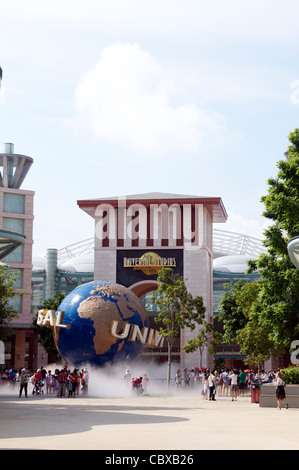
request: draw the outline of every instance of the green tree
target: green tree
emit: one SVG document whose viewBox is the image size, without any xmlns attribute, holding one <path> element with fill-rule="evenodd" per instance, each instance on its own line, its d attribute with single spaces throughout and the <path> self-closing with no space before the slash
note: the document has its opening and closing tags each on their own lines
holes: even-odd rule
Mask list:
<svg viewBox="0 0 299 470">
<path fill-rule="evenodd" d="M 272 354 L 276 355 L 277 351 L 274 343 L 269 338 L 269 331 L 266 331 L 264 327 L 259 325 L 259 323 L 253 319 L 251 319 L 242 330 L 240 330 L 236 338 L 236 342 L 240 345 L 240 353 L 246 355 L 244 361 L 248 366 L 260 369 L 265 361 L 269 359 Z"/>
<path fill-rule="evenodd" d="M 287 244 L 289 239 L 299 234 L 299 128 L 289 135 L 290 146 L 288 148 L 287 158 L 278 162 L 277 166 L 279 170 L 276 178 L 269 178 L 268 183 L 268 194 L 262 198 L 265 208 L 263 215 L 268 219 L 272 221 L 272 225 L 265 231 L 265 239 L 264 243 L 267 248 L 267 253 L 260 256 L 257 261 L 253 261 L 249 263 L 251 271 L 258 269 L 260 276 L 260 290 L 258 298 L 253 307 L 257 315 L 259 324 L 265 331 L 268 339 L 275 343 L 276 347 L 282 350 L 290 347 L 291 342 L 299 337 L 299 272 L 292 263 L 288 255 Z"/>
<path fill-rule="evenodd" d="M 223 339 L 224 343 L 228 343 L 228 344 L 236 342 L 238 333 L 246 326 L 247 320 L 245 313 L 243 309 L 238 300 L 240 294 L 247 283 L 245 280 L 241 279 L 235 283 L 232 282 L 224 285 L 225 291 L 219 302 L 218 307 L 218 319 L 223 322 L 223 331 L 224 329 Z"/>
<path fill-rule="evenodd" d="M 267 249 L 267 253 L 260 255 L 258 259 L 249 262 L 249 273 L 258 270 L 260 277 L 259 281 L 245 285 L 237 284 L 231 287 L 220 302 L 220 314 L 224 322 L 225 332 L 224 336 L 227 341 L 234 340 L 240 345 L 241 351 L 247 355 L 247 360 L 259 364 L 272 355 L 277 355 L 289 348 L 293 340 L 299 337 L 299 273 L 290 260 L 287 249 L 288 240 L 299 234 L 299 128 L 289 135 L 290 146 L 288 147 L 287 158 L 278 162 L 278 172 L 277 177 L 268 179 L 268 194 L 262 198 L 265 208 L 263 216 L 270 220 L 271 224 L 265 232 L 264 244 Z"/>
<path fill-rule="evenodd" d="M 217 345 L 222 341 L 222 335 L 214 330 L 213 324 L 203 320 L 200 330 L 197 336 L 192 339 L 187 341 L 186 345 L 183 346 L 183 350 L 187 353 L 189 353 L 199 350 L 200 356 L 199 367 L 202 368 L 202 356 L 204 348 L 208 346 L 208 350 L 210 354 L 215 354 Z"/>
<path fill-rule="evenodd" d="M 38 341 L 44 348 L 48 352 L 51 357 L 51 361 L 55 362 L 60 358 L 59 352 L 58 352 L 54 341 L 52 329 L 51 328 L 41 327 L 37 324 L 37 317 L 33 321 L 32 326 L 35 332 L 38 333 Z M 53 296 L 53 297 L 45 299 L 39 308 L 39 309 L 52 310 L 57 310 L 62 301 L 65 297 L 65 293 L 60 293 L 56 291 Z"/>
<path fill-rule="evenodd" d="M 227 290 L 220 301 L 218 309 L 219 313 L 219 320 L 223 321 L 224 335 L 224 342 L 229 343 L 237 343 L 240 347 L 240 353 L 246 355 L 245 363 L 260 368 L 263 362 L 269 359 L 272 354 L 277 355 L 280 350 L 270 336 L 271 330 L 270 326 L 261 325 L 259 322 L 259 316 L 256 312 L 255 307 L 258 301 L 261 290 L 261 282 L 258 280 L 250 282 L 241 279 L 236 283 L 226 284 Z"/>
<path fill-rule="evenodd" d="M 205 315 L 205 310 L 202 297 L 198 296 L 193 297 L 187 289 L 184 279 L 180 276 L 174 274 L 172 268 L 164 268 L 159 271 L 157 279 L 159 283 L 155 297 L 152 298 L 152 302 L 156 303 L 159 309 L 155 321 L 162 325 L 158 332 L 166 339 L 168 346 L 168 367 L 167 382 L 169 387 L 170 382 L 171 366 L 171 355 L 175 339 L 179 336 L 180 330 L 186 327 L 193 331 L 195 327 L 203 322 Z"/>
<path fill-rule="evenodd" d="M 11 331 L 9 325 L 13 319 L 18 316 L 15 310 L 10 306 L 10 300 L 15 294 L 14 286 L 14 282 L 16 278 L 16 274 L 7 267 L 2 265 L 0 267 L 0 340 L 5 340 Z"/>
</svg>

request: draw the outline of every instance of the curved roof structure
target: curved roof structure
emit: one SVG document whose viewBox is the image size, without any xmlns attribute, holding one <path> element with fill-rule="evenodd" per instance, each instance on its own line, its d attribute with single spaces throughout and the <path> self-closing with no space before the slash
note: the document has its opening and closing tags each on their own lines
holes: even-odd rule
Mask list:
<svg viewBox="0 0 299 470">
<path fill-rule="evenodd" d="M 84 273 L 93 273 L 94 271 L 94 251 L 91 252 L 87 254 L 86 253 L 67 260 L 60 264 L 59 265 L 59 269 L 62 269 L 63 271 L 72 272 L 77 273 L 75 272 Z"/>
<path fill-rule="evenodd" d="M 0 187 L 19 189 L 21 186 L 33 162 L 32 158 L 24 155 L 16 154 L 12 154 L 0 153 Z"/>
<path fill-rule="evenodd" d="M 214 272 L 226 273 L 243 274 L 247 271 L 248 267 L 247 263 L 251 258 L 250 256 L 242 255 L 233 255 L 229 256 L 222 256 L 214 259 L 213 264 L 213 268 Z"/>
<path fill-rule="evenodd" d="M 11 253 L 13 251 L 19 246 L 25 243 L 25 236 L 19 233 L 2 229 L 0 231 L 0 260 Z"/>
</svg>

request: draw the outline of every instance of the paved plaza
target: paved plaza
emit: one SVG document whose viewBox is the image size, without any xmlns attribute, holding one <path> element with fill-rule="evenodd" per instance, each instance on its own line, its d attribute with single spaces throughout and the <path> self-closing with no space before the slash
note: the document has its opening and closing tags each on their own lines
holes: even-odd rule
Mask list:
<svg viewBox="0 0 299 470">
<path fill-rule="evenodd" d="M 1 410 L 0 449 L 87 450 L 204 450 L 223 449 L 227 450 L 254 449 L 299 450 L 299 409 L 277 410 L 274 398 L 272 408 L 262 408 L 257 404 L 251 403 L 250 397 L 240 398 L 233 403 L 229 397 L 218 397 L 215 402 L 203 400 L 197 393 L 183 392 L 169 396 L 165 394 L 149 396 L 114 398 L 105 398 L 89 396 L 81 396 L 74 398 L 61 398 L 47 395 L 22 397 L 18 399 L 18 391 L 14 389 L 13 393 L 0 393 L 0 404 Z"/>
</svg>

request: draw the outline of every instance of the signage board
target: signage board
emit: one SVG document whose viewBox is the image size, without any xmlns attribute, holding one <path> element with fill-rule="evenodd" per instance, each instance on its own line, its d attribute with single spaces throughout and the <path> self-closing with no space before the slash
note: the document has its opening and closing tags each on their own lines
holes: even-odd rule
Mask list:
<svg viewBox="0 0 299 470">
<path fill-rule="evenodd" d="M 183 276 L 183 249 L 156 249 L 143 250 L 118 250 L 117 255 L 117 269 L 116 282 L 125 286 L 128 287 L 138 282 L 146 280 L 156 280 L 159 271 L 165 267 L 169 267 L 173 269 L 174 273 Z"/>
</svg>

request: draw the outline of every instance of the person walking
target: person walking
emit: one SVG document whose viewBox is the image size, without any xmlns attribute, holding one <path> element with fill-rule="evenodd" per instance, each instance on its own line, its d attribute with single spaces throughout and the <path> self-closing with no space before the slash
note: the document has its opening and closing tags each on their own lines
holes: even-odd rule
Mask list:
<svg viewBox="0 0 299 470">
<path fill-rule="evenodd" d="M 216 401 L 215 396 L 216 392 L 216 388 L 215 383 L 216 383 L 216 379 L 215 375 L 214 375 L 211 370 L 208 380 L 209 390 L 209 401 Z"/>
<path fill-rule="evenodd" d="M 9 371 L 9 382 L 11 387 L 14 387 L 15 383 L 15 378 L 16 374 L 14 370 L 11 368 Z"/>
<path fill-rule="evenodd" d="M 189 371 L 186 367 L 183 372 L 184 382 L 185 389 L 187 387 L 189 387 L 190 383 L 190 378 Z"/>
<path fill-rule="evenodd" d="M 229 394 L 230 380 L 228 370 L 224 370 L 221 375 L 223 380 L 223 396 L 228 396 Z"/>
<path fill-rule="evenodd" d="M 48 372 L 45 379 L 46 385 L 46 393 L 48 394 L 50 391 L 50 385 L 52 377 L 51 370 L 48 370 Z"/>
<path fill-rule="evenodd" d="M 283 402 L 285 406 L 286 409 L 288 409 L 288 403 L 286 403 L 285 398 L 286 398 L 285 391 L 285 383 L 283 380 L 280 372 L 278 372 L 275 384 L 276 385 L 276 389 L 275 393 L 277 402 L 277 409 L 280 410 L 281 410 L 281 402 Z"/>
<path fill-rule="evenodd" d="M 66 390 L 67 376 L 66 372 L 63 368 L 59 373 L 58 378 L 59 388 L 58 393 L 58 397 L 65 397 Z"/>
<path fill-rule="evenodd" d="M 242 368 L 239 374 L 239 395 L 244 397 L 245 387 L 246 378 L 246 374 Z"/>
<path fill-rule="evenodd" d="M 238 375 L 237 375 L 234 370 L 229 377 L 230 377 L 231 381 L 231 393 L 232 401 L 237 401 L 238 387 Z"/>
<path fill-rule="evenodd" d="M 73 386 L 72 383 L 72 375 L 69 370 L 67 377 L 67 384 L 66 384 L 68 392 L 68 397 L 72 397 Z"/>
<path fill-rule="evenodd" d="M 220 374 L 218 377 L 218 380 L 217 393 L 219 397 L 222 397 L 223 395 L 223 377 L 221 373 Z"/>
<path fill-rule="evenodd" d="M 190 385 L 192 389 L 194 386 L 195 378 L 195 374 L 194 369 L 191 369 L 189 376 L 190 378 Z"/>
<path fill-rule="evenodd" d="M 24 393 L 26 398 L 28 398 L 27 392 L 28 390 L 28 382 L 29 374 L 25 368 L 23 368 L 20 375 L 20 383 L 19 394 L 19 398 L 21 398 L 23 390 L 24 388 Z"/>
<path fill-rule="evenodd" d="M 182 388 L 182 379 L 181 370 L 179 369 L 176 374 L 175 379 L 175 383 L 176 389 Z"/>
<path fill-rule="evenodd" d="M 131 373 L 129 369 L 127 369 L 125 373 L 124 378 L 125 383 L 131 384 Z"/>
<path fill-rule="evenodd" d="M 204 399 L 208 399 L 208 375 L 206 374 L 204 374 L 202 382 L 202 398 Z"/>
<path fill-rule="evenodd" d="M 53 376 L 52 374 L 49 386 L 49 391 L 50 395 L 53 391 L 53 394 L 56 386 L 57 379 L 54 374 Z"/>
<path fill-rule="evenodd" d="M 79 380 L 78 376 L 77 371 L 78 370 L 74 369 L 72 375 L 72 381 L 71 379 L 72 387 L 72 396 L 75 397 L 76 395 L 76 391 L 79 386 Z"/>
<path fill-rule="evenodd" d="M 148 380 L 147 374 L 144 374 L 142 381 L 142 387 L 144 391 L 144 393 L 147 393 L 149 382 L 149 378 Z"/>
<path fill-rule="evenodd" d="M 87 368 L 84 368 L 83 370 L 81 383 L 82 385 L 83 394 L 87 394 L 88 393 L 89 375 Z"/>
</svg>

